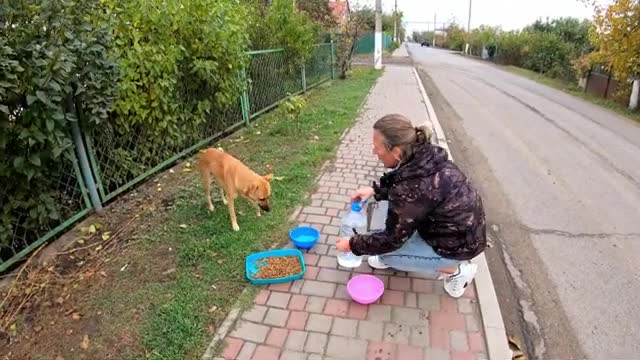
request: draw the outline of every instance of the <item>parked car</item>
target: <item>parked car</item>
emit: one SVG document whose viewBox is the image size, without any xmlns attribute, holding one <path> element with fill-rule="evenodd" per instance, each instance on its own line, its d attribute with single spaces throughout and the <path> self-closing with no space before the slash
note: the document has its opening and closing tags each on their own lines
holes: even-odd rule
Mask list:
<svg viewBox="0 0 640 360">
<path fill-rule="evenodd" d="M 426 47 L 424 46 L 429 47 L 430 47 L 430 43 L 426 41 L 421 43 L 421 47 Z"/>
</svg>

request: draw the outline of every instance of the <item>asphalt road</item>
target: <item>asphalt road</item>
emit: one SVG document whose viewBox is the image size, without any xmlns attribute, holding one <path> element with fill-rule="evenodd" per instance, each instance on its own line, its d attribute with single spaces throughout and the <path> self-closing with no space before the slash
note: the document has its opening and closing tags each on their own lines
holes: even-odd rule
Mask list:
<svg viewBox="0 0 640 360">
<path fill-rule="evenodd" d="M 446 51 L 410 45 L 409 50 L 450 142 L 453 154 L 483 194 L 494 245 L 488 253 L 492 275 L 508 331 L 524 341 L 529 352 L 535 359 L 639 359 L 640 353 L 640 124 L 577 98 L 502 70 L 496 66 Z"/>
</svg>

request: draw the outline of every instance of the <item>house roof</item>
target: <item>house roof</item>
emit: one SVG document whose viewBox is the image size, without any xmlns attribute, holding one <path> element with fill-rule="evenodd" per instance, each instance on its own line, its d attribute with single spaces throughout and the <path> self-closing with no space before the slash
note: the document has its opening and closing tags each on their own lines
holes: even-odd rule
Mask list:
<svg viewBox="0 0 640 360">
<path fill-rule="evenodd" d="M 334 0 L 329 2 L 329 6 L 332 10 L 333 15 L 337 18 L 341 18 L 346 17 L 350 10 L 349 4 L 348 0 Z"/>
</svg>

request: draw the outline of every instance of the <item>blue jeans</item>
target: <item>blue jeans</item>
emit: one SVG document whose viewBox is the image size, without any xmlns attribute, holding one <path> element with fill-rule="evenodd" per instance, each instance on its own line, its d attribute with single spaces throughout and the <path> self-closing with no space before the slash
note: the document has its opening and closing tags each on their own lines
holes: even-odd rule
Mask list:
<svg viewBox="0 0 640 360">
<path fill-rule="evenodd" d="M 438 269 L 450 267 L 456 267 L 462 262 L 459 260 L 444 258 L 437 254 L 420 236 L 417 231 L 405 242 L 402 247 L 392 252 L 383 254 L 378 257 L 384 264 L 401 271 L 412 272 L 426 273 L 435 277 L 439 274 Z"/>
</svg>

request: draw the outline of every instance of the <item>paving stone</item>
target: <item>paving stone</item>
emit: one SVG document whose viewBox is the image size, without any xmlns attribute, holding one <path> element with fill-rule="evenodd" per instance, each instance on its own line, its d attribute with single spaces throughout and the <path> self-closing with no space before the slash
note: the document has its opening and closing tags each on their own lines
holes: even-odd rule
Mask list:
<svg viewBox="0 0 640 360">
<path fill-rule="evenodd" d="M 311 280 L 306 280 L 302 287 L 301 293 L 305 295 L 309 295 L 325 297 L 332 297 L 335 292 L 336 285 L 334 283 L 322 282 Z"/>
<path fill-rule="evenodd" d="M 451 346 L 452 350 L 461 352 L 468 351 L 469 349 L 467 338 L 467 333 L 460 331 L 452 331 L 449 333 Z"/>
<path fill-rule="evenodd" d="M 263 345 L 259 345 L 255 351 L 254 355 L 252 360 L 279 360 L 280 356 L 281 349 L 277 347 L 267 346 Z"/>
<path fill-rule="evenodd" d="M 335 317 L 333 323 L 331 333 L 332 335 L 348 337 L 355 338 L 357 335 L 358 320 L 346 319 Z"/>
<path fill-rule="evenodd" d="M 323 312 L 327 315 L 342 317 L 348 316 L 347 315 L 349 307 L 349 303 L 345 300 L 335 299 L 328 299 Z"/>
<path fill-rule="evenodd" d="M 418 309 L 398 307 L 392 307 L 392 322 L 397 324 L 412 325 L 422 325 L 426 323 L 426 315 L 423 310 Z"/>
<path fill-rule="evenodd" d="M 281 327 L 283 327 L 286 325 L 289 315 L 289 311 L 275 308 L 269 308 L 267 312 L 263 321 L 264 324 Z"/>
<path fill-rule="evenodd" d="M 388 342 L 399 344 L 409 344 L 410 333 L 411 331 L 411 327 L 403 324 L 385 323 L 383 341 Z"/>
<path fill-rule="evenodd" d="M 386 322 L 391 321 L 391 307 L 387 305 L 380 305 L 374 304 L 376 305 L 370 305 L 369 308 L 367 320 L 378 322 Z"/>
<path fill-rule="evenodd" d="M 328 256 L 321 256 L 319 263 L 318 261 L 318 266 L 322 268 L 326 268 L 335 269 L 339 266 L 338 265 L 336 257 L 327 255 Z"/>
<path fill-rule="evenodd" d="M 368 321 L 360 321 L 358 328 L 358 337 L 364 340 L 373 341 L 381 341 L 383 337 L 384 326 L 384 322 Z"/>
<path fill-rule="evenodd" d="M 257 344 L 249 342 L 245 342 L 240 352 L 235 360 L 251 360 L 252 356 L 255 351 Z"/>
<path fill-rule="evenodd" d="M 412 293 L 409 292 L 405 293 L 405 306 L 413 308 L 415 308 L 418 306 L 417 301 L 417 295 L 416 293 Z"/>
<path fill-rule="evenodd" d="M 330 336 L 326 354 L 333 357 L 343 359 L 364 359 L 367 352 L 367 342 L 363 340 L 341 337 L 343 336 Z"/>
<path fill-rule="evenodd" d="M 283 309 L 287 309 L 289 301 L 291 297 L 291 294 L 278 292 L 272 292 L 267 303 L 268 306 L 275 307 Z"/>
<path fill-rule="evenodd" d="M 336 292 L 334 296 L 334 298 L 338 299 L 351 300 L 351 298 L 349 294 L 345 285 L 338 284 L 337 287 Z"/>
<path fill-rule="evenodd" d="M 420 293 L 422 294 L 418 294 L 418 308 L 429 311 L 436 311 L 440 310 L 440 300 L 438 295 L 430 294 L 424 294 Z"/>
<path fill-rule="evenodd" d="M 322 281 L 331 282 L 340 284 L 344 284 L 348 282 L 350 278 L 350 273 L 346 271 L 337 270 L 326 268 L 321 268 L 317 278 L 317 280 Z"/>
<path fill-rule="evenodd" d="M 309 333 L 304 349 L 305 352 L 311 353 L 324 354 L 324 350 L 328 339 L 328 335 L 324 334 L 316 333 Z"/>
<path fill-rule="evenodd" d="M 254 305 L 253 308 L 249 309 L 249 310 L 244 312 L 242 316 L 242 319 L 250 321 L 259 323 L 263 320 L 266 313 L 268 309 L 267 307 L 259 305 Z"/>
<path fill-rule="evenodd" d="M 253 323 L 248 321 L 240 320 L 235 330 L 231 334 L 230 336 L 253 342 L 261 343 L 265 340 L 270 328 L 267 326 Z"/>
<path fill-rule="evenodd" d="M 469 314 L 473 313 L 473 309 L 474 309 L 473 303 L 471 299 L 463 298 L 461 298 L 457 300 L 458 304 L 458 310 L 460 313 Z"/>
<path fill-rule="evenodd" d="M 308 215 L 305 221 L 311 223 L 326 225 L 330 224 L 332 219 L 330 216 L 322 215 Z"/>
<path fill-rule="evenodd" d="M 299 330 L 304 330 L 307 320 L 309 313 L 300 311 L 292 311 L 287 321 L 286 326 L 288 329 Z"/>
<path fill-rule="evenodd" d="M 225 347 L 223 353 L 220 355 L 225 359 L 236 359 L 241 349 L 244 344 L 244 340 L 233 338 L 227 338 L 225 341 Z"/>
<path fill-rule="evenodd" d="M 368 311 L 368 306 L 360 304 L 355 302 L 351 302 L 349 308 L 347 316 L 352 319 L 360 320 L 364 320 L 367 319 Z"/>
<path fill-rule="evenodd" d="M 298 351 L 300 352 L 304 350 L 304 347 L 308 334 L 306 331 L 291 330 L 286 340 L 285 347 L 286 349 L 294 351 Z"/>
<path fill-rule="evenodd" d="M 324 215 L 326 213 L 326 209 L 322 207 L 318 206 L 306 206 L 308 207 L 304 207 L 301 211 L 301 213 L 306 214 Z"/>
<path fill-rule="evenodd" d="M 301 352 L 285 350 L 281 355 L 280 360 L 301 360 L 306 358 L 305 354 Z"/>
<path fill-rule="evenodd" d="M 329 316 L 318 314 L 310 314 L 307 323 L 305 330 L 319 332 L 324 333 L 328 333 L 331 329 L 333 318 Z"/>
<path fill-rule="evenodd" d="M 422 359 L 424 355 L 424 349 L 421 347 L 406 345 L 398 345 L 397 350 L 397 354 L 396 352 L 397 359 Z"/>
<path fill-rule="evenodd" d="M 429 336 L 428 325 L 422 326 L 418 325 L 411 327 L 411 332 L 409 342 L 410 345 L 415 346 L 420 346 L 425 347 L 429 346 L 430 341 L 429 340 Z"/>
<path fill-rule="evenodd" d="M 392 343 L 384 342 L 369 342 L 367 352 L 367 359 L 372 360 L 396 360 L 396 355 L 397 345 Z M 404 360 L 403 358 L 398 360 Z"/>
<path fill-rule="evenodd" d="M 313 296 L 309 296 L 307 300 L 307 303 L 305 309 L 308 312 L 317 313 L 321 313 L 325 310 L 324 309 L 327 299 L 322 297 Z"/>
<path fill-rule="evenodd" d="M 450 356 L 448 351 L 439 349 L 435 349 L 427 348 L 425 350 L 425 355 L 424 360 L 451 360 Z"/>
<path fill-rule="evenodd" d="M 411 278 L 391 276 L 390 279 L 389 284 L 389 288 L 393 290 L 407 291 L 411 290 Z"/>
<path fill-rule="evenodd" d="M 289 310 L 303 311 L 305 308 L 307 300 L 307 296 L 305 295 L 297 295 L 297 294 L 292 296 L 289 302 L 288 306 Z"/>
</svg>

